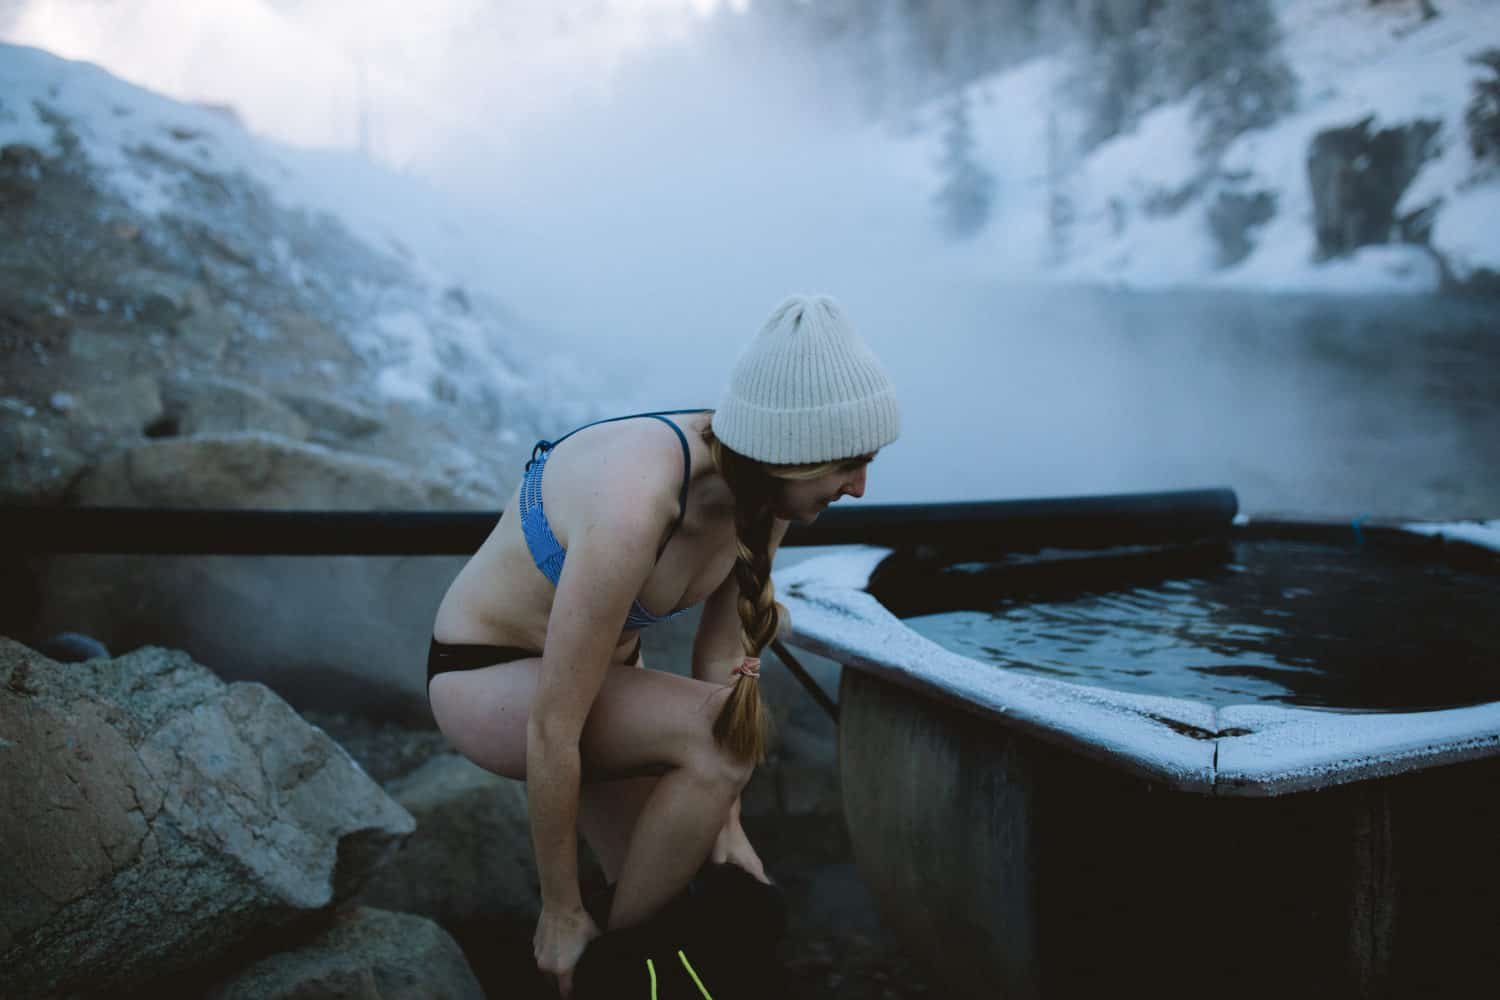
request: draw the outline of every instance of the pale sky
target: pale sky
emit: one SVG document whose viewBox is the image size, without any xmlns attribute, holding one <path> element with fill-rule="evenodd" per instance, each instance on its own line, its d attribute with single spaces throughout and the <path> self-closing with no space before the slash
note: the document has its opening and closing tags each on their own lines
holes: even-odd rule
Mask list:
<svg viewBox="0 0 1500 1000">
<path fill-rule="evenodd" d="M 347 147 L 359 145 L 362 106 L 369 151 L 389 165 L 419 168 L 435 145 L 460 141 L 465 133 L 492 133 L 545 112 L 550 104 L 607 88 L 611 68 L 634 47 L 678 36 L 691 17 L 712 11 L 721 0 L 430 0 L 418 6 L 403 0 L 43 0 L 12 0 L 10 16 L 0 23 L 4 41 L 35 46 L 64 57 L 96 63 L 121 78 L 174 98 L 232 104 L 253 132 L 297 145 Z"/>
</svg>

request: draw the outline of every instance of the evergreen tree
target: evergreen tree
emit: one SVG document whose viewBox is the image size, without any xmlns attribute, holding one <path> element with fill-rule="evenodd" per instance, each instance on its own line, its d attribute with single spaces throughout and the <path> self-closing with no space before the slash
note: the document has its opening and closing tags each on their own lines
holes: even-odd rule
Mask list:
<svg viewBox="0 0 1500 1000">
<path fill-rule="evenodd" d="M 1470 62 L 1486 67 L 1490 70 L 1490 77 L 1477 79 L 1473 82 L 1473 95 L 1465 110 L 1465 119 L 1469 134 L 1471 152 L 1476 159 L 1500 162 L 1500 49 L 1490 49 L 1470 58 Z"/>
<path fill-rule="evenodd" d="M 966 96 L 960 91 L 951 99 L 946 112 L 941 166 L 943 182 L 935 197 L 942 227 L 954 239 L 970 238 L 979 232 L 988 221 L 996 186 L 994 178 L 975 158 L 975 145 Z"/>
<path fill-rule="evenodd" d="M 1087 149 L 1130 129 L 1145 113 L 1164 103 L 1180 99 L 1196 90 L 1195 111 L 1203 137 L 1203 152 L 1214 155 L 1240 132 L 1269 123 L 1294 104 L 1295 83 L 1277 48 L 1279 37 L 1271 0 L 1082 0 L 1073 10 L 1085 54 L 1065 89 L 1086 111 L 1082 143 Z"/>
<path fill-rule="evenodd" d="M 1168 96 L 1174 99 L 1198 89 L 1194 110 L 1201 130 L 1203 152 L 1216 154 L 1241 132 L 1268 124 L 1294 105 L 1295 81 L 1278 52 L 1279 33 L 1270 0 L 1241 0 L 1228 4 L 1212 0 L 1172 0 L 1164 9 L 1161 62 L 1168 77 Z"/>
</svg>

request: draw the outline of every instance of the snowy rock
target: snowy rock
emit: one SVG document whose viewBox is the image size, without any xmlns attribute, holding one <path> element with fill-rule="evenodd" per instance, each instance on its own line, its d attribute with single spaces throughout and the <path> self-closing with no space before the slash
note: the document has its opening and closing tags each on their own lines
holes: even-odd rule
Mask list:
<svg viewBox="0 0 1500 1000">
<path fill-rule="evenodd" d="M 87 456 L 66 444 L 67 438 L 53 422 L 29 422 L 6 419 L 0 421 L 0 502 L 8 504 L 48 504 L 60 502 L 76 478 L 89 463 Z"/>
<path fill-rule="evenodd" d="M 121 286 L 130 290 L 132 299 L 137 303 L 136 318 L 144 322 L 168 326 L 191 310 L 193 291 L 201 287 L 195 279 L 187 275 L 150 268 L 130 268 L 121 271 L 117 279 Z"/>
<path fill-rule="evenodd" d="M 298 311 L 279 314 L 270 318 L 268 337 L 277 340 L 302 355 L 327 359 L 339 364 L 350 364 L 359 361 L 358 353 L 351 347 L 349 337 L 325 323 Z"/>
<path fill-rule="evenodd" d="M 438 925 L 420 916 L 356 907 L 340 912 L 329 928 L 300 947 L 265 958 L 204 994 L 206 1000 L 302 1000 L 313 997 L 325 1000 L 370 1000 L 389 997 L 442 997 L 454 1000 L 483 1000 L 485 995 L 456 942 Z"/>
<path fill-rule="evenodd" d="M 357 404 L 326 393 L 288 391 L 277 393 L 278 398 L 300 416 L 309 425 L 312 441 L 331 445 L 341 442 L 364 437 L 380 430 L 383 425 L 378 416 Z"/>
<path fill-rule="evenodd" d="M 238 333 L 238 324 L 233 316 L 213 301 L 205 289 L 196 285 L 189 290 L 186 301 L 187 313 L 173 325 L 173 330 L 186 355 L 212 365 L 220 361 L 230 340 Z"/>
<path fill-rule="evenodd" d="M 315 444 L 294 442 L 261 432 L 242 432 L 140 442 L 108 456 L 85 476 L 78 489 L 78 501 L 86 505 L 212 508 L 448 509 L 483 508 L 490 498 L 463 493 L 440 481 L 416 475 L 409 468 L 385 460 L 341 453 Z"/>
<path fill-rule="evenodd" d="M 1206 213 L 1206 221 L 1219 248 L 1218 262 L 1221 267 L 1230 267 L 1245 259 L 1253 251 L 1255 241 L 1253 235 L 1256 228 L 1270 221 L 1276 214 L 1276 194 L 1267 190 L 1243 191 L 1224 188 L 1218 192 Z"/>
<path fill-rule="evenodd" d="M 89 381 L 104 381 L 104 374 L 112 372 L 133 372 L 147 367 L 152 355 L 150 343 L 143 331 L 133 330 L 114 323 L 95 321 L 77 323 L 67 338 L 65 348 L 67 357 L 78 364 L 81 369 L 92 371 L 95 376 Z"/>
<path fill-rule="evenodd" d="M 19 143 L 12 143 L 0 148 L 0 203 L 26 201 L 33 197 L 40 186 L 42 175 L 41 166 L 44 155 L 35 147 Z"/>
<path fill-rule="evenodd" d="M 1396 209 L 1409 185 L 1414 181 L 1425 162 L 1433 156 L 1432 143 L 1441 130 L 1441 122 L 1422 120 L 1372 131 L 1373 116 L 1350 126 L 1325 130 L 1313 138 L 1308 155 L 1308 172 L 1314 210 L 1318 252 L 1323 258 L 1347 253 L 1363 246 L 1388 243 L 1403 235 L 1402 242 L 1419 242 L 1417 233 L 1401 233 L 1402 219 L 1396 217 Z"/>
<path fill-rule="evenodd" d="M 87 386 L 78 391 L 78 406 L 70 414 L 71 419 L 100 428 L 106 428 L 127 439 L 139 436 L 163 415 L 163 403 L 156 379 L 150 375 L 140 374 L 110 383 Z"/>
<path fill-rule="evenodd" d="M 258 431 L 291 440 L 305 440 L 310 434 L 308 425 L 293 409 L 271 395 L 253 386 L 236 380 L 207 376 L 181 376 L 164 381 L 162 387 L 166 415 L 175 436 Z"/>
<path fill-rule="evenodd" d="M 122 991 L 212 960 L 257 931 L 292 923 L 351 894 L 415 827 L 412 820 L 327 735 L 305 723 L 283 702 L 259 684 L 226 685 L 183 653 L 147 647 L 121 658 L 62 666 L 10 640 L 0 639 L 0 756 L 0 794 L 7 806 L 0 814 L 0 880 L 6 887 L 6 905 L 0 913 L 0 992 L 8 996 L 54 995 L 84 989 Z"/>
</svg>

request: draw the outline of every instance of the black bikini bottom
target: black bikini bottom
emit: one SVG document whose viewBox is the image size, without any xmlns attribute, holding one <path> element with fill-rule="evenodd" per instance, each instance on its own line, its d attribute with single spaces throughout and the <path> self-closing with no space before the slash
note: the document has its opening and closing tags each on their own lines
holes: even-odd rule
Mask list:
<svg viewBox="0 0 1500 1000">
<path fill-rule="evenodd" d="M 430 643 L 427 671 L 428 684 L 437 674 L 445 672 L 473 670 L 526 658 L 542 656 L 541 652 L 520 647 L 479 644 L 452 644 L 440 642 L 433 637 Z M 625 664 L 633 666 L 639 663 L 641 646 L 639 637 L 635 647 Z"/>
</svg>

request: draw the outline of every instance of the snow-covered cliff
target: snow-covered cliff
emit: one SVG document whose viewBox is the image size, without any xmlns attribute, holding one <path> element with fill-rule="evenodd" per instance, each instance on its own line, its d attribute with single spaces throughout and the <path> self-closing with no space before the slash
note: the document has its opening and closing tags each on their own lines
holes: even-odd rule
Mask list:
<svg viewBox="0 0 1500 1000">
<path fill-rule="evenodd" d="M 1156 105 L 1121 133 L 1079 153 L 1080 109 L 1063 96 L 1068 78 L 1079 73 L 1076 52 L 1037 58 L 967 85 L 961 96 L 971 158 L 994 179 L 989 217 L 962 255 L 976 273 L 1142 287 L 1213 286 L 1272 291 L 1424 292 L 1456 287 L 1490 288 L 1500 275 L 1500 155 L 1477 155 L 1466 114 L 1482 87 L 1500 87 L 1500 72 L 1481 57 L 1500 48 L 1500 8 L 1488 0 L 1447 0 L 1428 18 L 1418 3 L 1371 4 L 1365 0 L 1279 0 L 1273 6 L 1279 38 L 1274 53 L 1295 84 L 1290 108 L 1207 153 L 1197 92 Z M 951 139 L 954 100 L 948 96 L 921 109 L 917 130 L 896 144 L 913 182 L 931 191 L 942 187 L 942 158 L 933 150 Z"/>
</svg>

